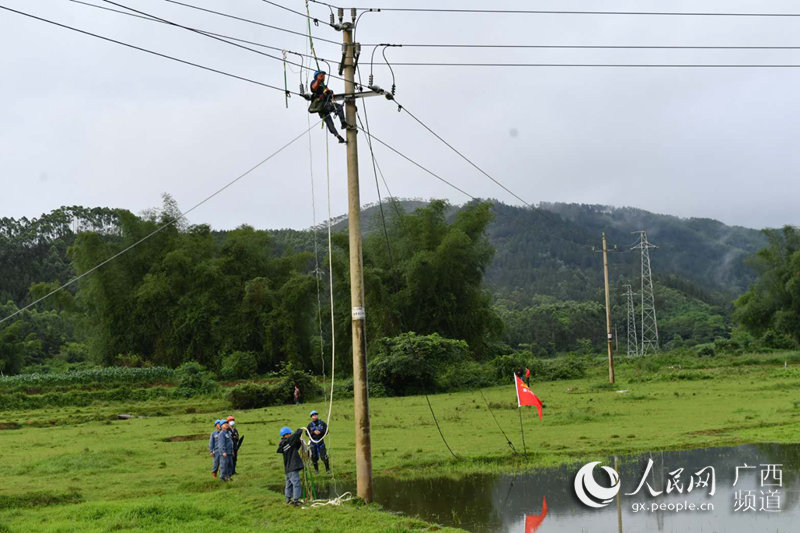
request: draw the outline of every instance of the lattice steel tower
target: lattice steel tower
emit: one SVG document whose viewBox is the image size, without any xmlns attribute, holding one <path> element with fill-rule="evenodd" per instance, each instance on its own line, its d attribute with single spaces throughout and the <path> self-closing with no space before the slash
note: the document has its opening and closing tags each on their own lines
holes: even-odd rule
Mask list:
<svg viewBox="0 0 800 533">
<path fill-rule="evenodd" d="M 638 335 L 637 334 L 635 317 L 634 294 L 631 285 L 625 285 L 626 290 L 625 294 L 627 302 L 627 357 L 639 355 Z"/>
<path fill-rule="evenodd" d="M 640 348 L 639 352 L 642 356 L 648 353 L 655 353 L 659 351 L 659 341 L 656 312 L 654 298 L 650 257 L 649 250 L 657 247 L 648 242 L 647 238 L 646 231 L 633 232 L 638 234 L 640 238 L 639 242 L 630 249 L 639 249 L 641 253 L 641 326 Z"/>
</svg>

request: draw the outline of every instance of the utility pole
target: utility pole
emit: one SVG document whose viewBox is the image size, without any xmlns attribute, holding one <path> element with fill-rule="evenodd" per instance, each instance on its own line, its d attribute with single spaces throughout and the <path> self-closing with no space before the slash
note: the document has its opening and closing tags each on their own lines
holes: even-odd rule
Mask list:
<svg viewBox="0 0 800 533">
<path fill-rule="evenodd" d="M 651 266 L 649 250 L 657 247 L 648 242 L 646 231 L 642 230 L 634 233 L 639 235 L 640 239 L 639 243 L 630 249 L 640 249 L 641 253 L 641 325 L 640 354 L 645 355 L 650 352 L 657 353 L 659 350 L 659 340 L 653 288 Z"/>
<path fill-rule="evenodd" d="M 356 9 L 351 10 L 351 22 L 342 22 L 343 10 L 339 8 L 339 16 L 343 37 L 343 61 L 342 68 L 345 81 L 345 114 L 347 126 L 348 216 L 352 333 L 355 425 L 355 441 L 357 484 L 357 496 L 368 503 L 373 501 L 371 442 L 367 373 L 364 298 L 362 239 L 360 216 L 361 212 L 360 199 L 357 141 L 355 83 L 356 43 L 353 42 L 353 32 L 356 15 Z"/>
<path fill-rule="evenodd" d="M 611 331 L 610 295 L 608 267 L 608 254 L 606 236 L 604 232 L 602 234 L 602 243 L 604 274 L 605 296 L 607 340 L 608 348 L 609 382 L 613 384 L 615 380 L 613 362 L 613 337 Z"/>
<path fill-rule="evenodd" d="M 635 317 L 634 294 L 631 285 L 625 285 L 626 291 L 627 327 L 627 338 L 626 355 L 629 357 L 639 355 L 638 339 L 637 335 Z"/>
</svg>

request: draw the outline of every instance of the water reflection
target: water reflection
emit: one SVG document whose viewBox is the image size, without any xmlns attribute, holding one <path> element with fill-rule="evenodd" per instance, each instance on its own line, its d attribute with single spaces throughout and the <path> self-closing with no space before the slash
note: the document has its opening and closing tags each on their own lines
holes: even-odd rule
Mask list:
<svg viewBox="0 0 800 533">
<path fill-rule="evenodd" d="M 726 448 L 711 448 L 620 457 L 616 467 L 621 479 L 619 509 L 615 502 L 601 509 L 590 509 L 578 501 L 572 489 L 573 480 L 580 464 L 517 474 L 489 475 L 402 481 L 380 478 L 374 480 L 375 499 L 389 510 L 423 518 L 428 521 L 459 527 L 475 533 L 499 533 L 608 532 L 621 530 L 630 533 L 657 531 L 672 532 L 750 532 L 758 530 L 773 532 L 796 532 L 800 529 L 799 484 L 800 445 L 761 444 Z M 780 464 L 782 473 L 778 511 L 759 510 L 771 487 L 761 487 L 760 473 L 764 464 Z M 707 466 L 714 466 L 716 486 L 715 494 L 710 497 L 708 488 L 686 491 L 691 475 Z M 683 468 L 681 493 L 674 484 L 669 495 L 664 489 L 678 468 Z M 734 510 L 742 494 L 752 498 L 756 510 Z M 649 459 L 654 462 L 643 489 L 633 496 L 624 495 L 634 492 L 640 483 Z M 675 511 L 677 504 L 713 507 L 707 510 Z M 737 485 L 733 487 L 737 467 L 746 464 L 757 468 L 740 469 Z M 605 465 L 615 465 L 614 458 L 586 458 L 601 461 Z M 674 509 L 650 510 L 653 504 L 664 504 Z M 633 504 L 642 504 L 646 510 L 633 511 Z M 651 496 L 647 484 L 662 494 Z"/>
</svg>

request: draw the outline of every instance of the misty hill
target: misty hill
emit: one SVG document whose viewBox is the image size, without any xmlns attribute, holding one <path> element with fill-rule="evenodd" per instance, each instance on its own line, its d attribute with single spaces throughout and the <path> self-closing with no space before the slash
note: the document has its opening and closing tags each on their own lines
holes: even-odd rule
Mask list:
<svg viewBox="0 0 800 533">
<path fill-rule="evenodd" d="M 683 218 L 652 213 L 641 209 L 559 203 L 541 204 L 535 208 L 514 207 L 497 202 L 493 206 L 494 217 L 488 228 L 489 239 L 496 250 L 494 261 L 486 274 L 486 286 L 500 298 L 515 295 L 527 299 L 538 294 L 562 300 L 597 300 L 602 294 L 601 232 L 606 232 L 610 249 L 617 248 L 609 257 L 611 284 L 621 291 L 624 283 L 631 283 L 635 290 L 640 278 L 640 253 L 630 249 L 639 238 L 631 232 L 646 230 L 649 242 L 659 247 L 651 251 L 653 277 L 660 283 L 711 304 L 724 305 L 746 290 L 756 275 L 745 263 L 745 259 L 767 244 L 766 239 L 759 230 L 727 225 L 707 218 Z M 274 232 L 276 243 L 297 249 L 310 249 L 311 237 L 305 232 L 279 230 Z M 382 231 L 379 205 L 365 207 L 362 218 L 364 232 Z M 389 202 L 383 204 L 384 215 L 390 224 L 396 208 L 407 213 L 427 204 L 419 200 L 399 200 L 396 206 Z M 347 217 L 343 216 L 334 220 L 333 231 L 347 231 Z M 324 230 L 320 227 L 319 246 L 325 247 Z M 451 216 L 459 209 L 453 206 Z"/>
</svg>

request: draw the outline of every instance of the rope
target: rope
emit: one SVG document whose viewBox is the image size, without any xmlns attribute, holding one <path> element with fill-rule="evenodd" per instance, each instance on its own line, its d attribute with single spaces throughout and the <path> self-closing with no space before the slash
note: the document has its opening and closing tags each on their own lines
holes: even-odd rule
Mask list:
<svg viewBox="0 0 800 533">
<path fill-rule="evenodd" d="M 429 407 L 432 416 L 438 431 L 445 445 L 453 457 L 453 458 L 458 459 L 457 455 L 453 451 L 447 442 L 444 436 L 439 424 L 432 407 L 431 403 L 427 394 L 424 394 Z"/>
<path fill-rule="evenodd" d="M 321 312 L 322 304 L 321 300 L 320 269 L 317 230 L 315 189 L 313 169 L 313 151 L 310 118 L 310 114 L 306 114 L 309 127 L 308 131 L 309 165 L 311 192 L 312 210 L 312 231 L 314 252 L 316 289 L 317 295 L 317 318 L 320 342 L 320 351 L 323 379 L 326 380 L 325 362 L 324 335 L 322 325 L 322 316 Z M 302 73 L 301 75 L 301 85 L 302 83 Z"/>
<path fill-rule="evenodd" d="M 338 497 L 327 500 L 321 499 L 316 499 L 306 503 L 310 504 L 302 507 L 303 509 L 327 506 L 338 506 L 344 503 L 353 499 L 352 493 L 348 491 Z"/>
<path fill-rule="evenodd" d="M 331 351 L 332 355 L 331 374 L 331 385 L 328 412 L 327 418 L 328 422 L 325 433 L 317 440 L 313 438 L 305 425 L 303 429 L 308 435 L 310 443 L 317 444 L 321 442 L 329 434 L 333 401 L 333 393 L 335 373 L 335 328 L 334 305 L 333 280 L 332 251 L 331 204 L 330 179 L 329 137 L 325 135 L 326 143 L 326 166 L 328 219 L 327 223 L 328 239 L 329 271 L 330 301 L 331 327 Z"/>
<path fill-rule="evenodd" d="M 305 3 L 306 9 L 308 16 L 307 22 L 308 24 L 308 38 L 309 42 L 310 50 L 314 58 L 316 64 L 317 70 L 320 70 L 319 65 L 319 61 L 318 61 L 314 46 L 311 27 L 311 20 L 310 13 L 309 4 L 308 0 L 306 0 Z"/>
<path fill-rule="evenodd" d="M 287 64 L 286 60 L 287 56 L 287 52 L 282 50 L 283 64 L 284 85 L 285 93 L 285 106 L 288 110 L 289 105 L 288 101 L 290 94 L 288 87 L 287 70 Z"/>
<path fill-rule="evenodd" d="M 479 391 L 484 401 L 489 412 L 503 435 L 514 454 L 518 453 L 517 452 L 513 444 L 508 437 L 499 423 L 494 414 L 485 396 L 479 387 Z"/>
</svg>

